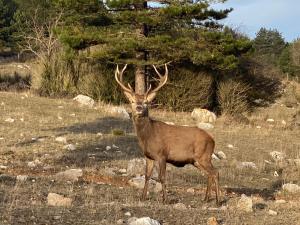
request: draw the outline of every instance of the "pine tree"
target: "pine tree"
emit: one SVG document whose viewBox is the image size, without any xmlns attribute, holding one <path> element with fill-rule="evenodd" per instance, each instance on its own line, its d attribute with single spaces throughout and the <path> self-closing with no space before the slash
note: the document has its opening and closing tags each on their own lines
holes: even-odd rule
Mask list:
<svg viewBox="0 0 300 225">
<path fill-rule="evenodd" d="M 90 23 L 83 21 L 72 26 L 64 27 L 60 34 L 62 42 L 70 49 L 77 51 L 95 45 L 99 46 L 98 50 L 89 53 L 84 57 L 104 62 L 119 63 L 128 63 L 136 66 L 135 73 L 135 89 L 137 93 L 143 93 L 145 89 L 145 74 L 147 74 L 148 66 L 152 64 L 160 64 L 169 62 L 178 63 L 184 62 L 212 70 L 224 72 L 232 70 L 238 67 L 240 56 L 251 48 L 251 42 L 246 38 L 237 38 L 230 32 L 223 31 L 222 26 L 219 21 L 225 18 L 233 9 L 220 10 L 218 11 L 211 8 L 209 1 L 199 0 L 194 1 L 188 0 L 175 0 L 171 1 L 163 0 L 156 1 L 134 0 L 108 0 L 106 1 L 100 1 L 98 7 L 100 13 L 98 15 L 98 23 Z M 67 0 L 59 2 L 69 2 Z"/>
</svg>

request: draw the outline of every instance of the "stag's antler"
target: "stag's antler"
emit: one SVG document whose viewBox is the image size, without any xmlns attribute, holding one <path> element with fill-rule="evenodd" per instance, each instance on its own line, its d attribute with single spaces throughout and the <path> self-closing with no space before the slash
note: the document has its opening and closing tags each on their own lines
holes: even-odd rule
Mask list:
<svg viewBox="0 0 300 225">
<path fill-rule="evenodd" d="M 128 82 L 128 87 L 127 87 L 122 83 L 123 81 L 123 74 L 126 68 L 127 68 L 127 64 L 125 65 L 121 71 L 120 73 L 118 65 L 117 63 L 117 67 L 115 73 L 115 78 L 117 82 L 121 87 L 124 91 L 131 93 L 134 93 L 134 91 L 130 84 Z"/>
<path fill-rule="evenodd" d="M 155 89 L 151 90 L 151 92 L 156 92 L 160 89 L 166 84 L 168 77 L 168 71 L 167 64 L 165 64 L 165 74 L 163 75 L 160 74 L 155 66 L 156 65 L 152 65 L 155 71 L 159 77 L 159 84 Z M 150 91 L 151 87 L 151 84 L 147 92 L 147 95 Z"/>
</svg>

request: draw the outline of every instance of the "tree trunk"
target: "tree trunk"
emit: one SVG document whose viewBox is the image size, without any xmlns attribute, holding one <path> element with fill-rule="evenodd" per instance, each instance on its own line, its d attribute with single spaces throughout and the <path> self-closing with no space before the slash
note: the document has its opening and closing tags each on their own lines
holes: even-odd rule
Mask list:
<svg viewBox="0 0 300 225">
<path fill-rule="evenodd" d="M 142 66 L 138 65 L 136 66 L 135 77 L 135 93 L 140 94 L 144 94 L 146 90 L 146 66 Z M 136 54 L 136 58 L 139 62 L 139 60 L 144 60 L 145 62 L 148 58 L 148 53 L 145 51 L 141 51 Z M 148 36 L 148 28 L 147 24 L 142 24 L 141 28 L 139 30 L 139 35 L 146 37 Z M 147 9 L 147 1 L 144 1 L 142 7 L 144 8 L 142 9 Z"/>
</svg>

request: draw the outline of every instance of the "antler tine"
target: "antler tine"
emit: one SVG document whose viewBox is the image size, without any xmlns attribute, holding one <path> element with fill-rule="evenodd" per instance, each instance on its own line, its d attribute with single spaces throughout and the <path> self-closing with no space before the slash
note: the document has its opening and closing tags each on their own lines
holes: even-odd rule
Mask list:
<svg viewBox="0 0 300 225">
<path fill-rule="evenodd" d="M 148 95 L 152 87 L 150 83 L 149 87 L 146 92 L 146 95 Z"/>
<path fill-rule="evenodd" d="M 168 77 L 168 71 L 167 64 L 165 64 L 165 75 L 162 76 L 158 71 L 156 67 L 154 66 L 156 65 L 152 65 L 155 71 L 158 75 L 160 79 L 159 80 L 160 83 L 159 84 L 153 91 L 152 89 L 152 92 L 156 92 L 162 87 L 166 84 Z"/>
<path fill-rule="evenodd" d="M 128 84 L 129 88 L 126 87 L 122 82 L 123 78 L 123 74 L 126 68 L 127 68 L 127 64 L 125 65 L 121 71 L 120 73 L 118 65 L 117 63 L 117 67 L 115 73 L 115 78 L 117 82 L 121 87 L 123 90 L 128 92 L 132 93 L 134 92 L 132 88 L 128 82 Z M 118 76 L 119 74 L 120 78 Z"/>
</svg>

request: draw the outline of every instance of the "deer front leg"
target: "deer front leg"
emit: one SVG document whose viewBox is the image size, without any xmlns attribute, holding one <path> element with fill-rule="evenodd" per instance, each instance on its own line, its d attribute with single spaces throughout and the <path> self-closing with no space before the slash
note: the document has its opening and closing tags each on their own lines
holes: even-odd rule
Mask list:
<svg viewBox="0 0 300 225">
<path fill-rule="evenodd" d="M 158 163 L 159 165 L 159 179 L 161 183 L 162 187 L 162 198 L 163 202 L 166 202 L 167 198 L 166 193 L 166 182 L 165 184 L 166 176 L 166 160 L 164 159 L 159 159 Z"/>
<path fill-rule="evenodd" d="M 154 165 L 154 161 L 148 158 L 146 158 L 146 165 L 145 178 L 145 182 L 142 196 L 142 200 L 145 200 L 146 198 L 148 188 L 149 180 L 152 174 Z"/>
</svg>

